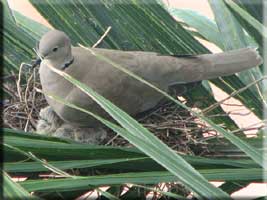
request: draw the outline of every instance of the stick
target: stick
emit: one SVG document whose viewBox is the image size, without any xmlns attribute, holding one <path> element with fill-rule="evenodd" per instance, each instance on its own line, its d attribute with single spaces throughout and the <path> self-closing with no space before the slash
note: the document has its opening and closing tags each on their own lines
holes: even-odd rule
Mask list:
<svg viewBox="0 0 267 200">
<path fill-rule="evenodd" d="M 109 26 L 105 32 L 101 37 L 92 47 L 93 48 L 94 48 L 100 44 L 110 31 L 111 30 L 111 26 Z"/>
</svg>

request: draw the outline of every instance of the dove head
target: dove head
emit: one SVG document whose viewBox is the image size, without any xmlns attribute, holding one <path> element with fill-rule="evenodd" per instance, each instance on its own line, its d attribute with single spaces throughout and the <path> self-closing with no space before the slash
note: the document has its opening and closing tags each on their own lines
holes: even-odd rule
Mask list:
<svg viewBox="0 0 267 200">
<path fill-rule="evenodd" d="M 61 68 L 68 63 L 70 63 L 73 59 L 71 51 L 71 42 L 69 38 L 64 32 L 57 30 L 53 30 L 48 32 L 44 35 L 42 37 L 37 45 L 37 51 L 39 55 L 40 56 L 45 60 L 46 60 L 55 67 L 57 68 Z"/>
</svg>

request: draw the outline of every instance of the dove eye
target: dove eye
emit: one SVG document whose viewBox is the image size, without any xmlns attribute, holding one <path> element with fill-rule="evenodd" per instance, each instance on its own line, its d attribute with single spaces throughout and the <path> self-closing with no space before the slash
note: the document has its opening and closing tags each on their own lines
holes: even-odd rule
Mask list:
<svg viewBox="0 0 267 200">
<path fill-rule="evenodd" d="M 51 50 L 54 52 L 56 52 L 58 49 L 58 47 L 56 47 Z"/>
</svg>

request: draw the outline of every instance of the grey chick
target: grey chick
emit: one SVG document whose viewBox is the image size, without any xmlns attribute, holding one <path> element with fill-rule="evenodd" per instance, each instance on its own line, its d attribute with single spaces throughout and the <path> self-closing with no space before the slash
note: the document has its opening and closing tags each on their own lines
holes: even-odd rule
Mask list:
<svg viewBox="0 0 267 200">
<path fill-rule="evenodd" d="M 91 129 L 93 128 L 79 127 L 66 123 L 61 119 L 59 117 L 50 106 L 48 106 L 40 110 L 39 117 L 39 121 L 38 119 L 36 130 L 38 134 L 56 137 L 70 139 L 80 143 L 95 144 L 100 144 L 106 139 L 107 135 L 106 131 L 104 129 L 100 128 L 95 129 L 97 128 Z"/>
</svg>

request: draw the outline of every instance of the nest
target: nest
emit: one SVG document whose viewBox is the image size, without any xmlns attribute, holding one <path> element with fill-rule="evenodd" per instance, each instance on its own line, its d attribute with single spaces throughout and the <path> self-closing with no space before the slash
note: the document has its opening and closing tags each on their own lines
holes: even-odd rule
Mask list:
<svg viewBox="0 0 267 200">
<path fill-rule="evenodd" d="M 3 115 L 4 128 L 10 128 L 18 130 L 22 130 L 26 132 L 35 132 L 38 119 L 38 114 L 42 108 L 48 105 L 43 94 L 37 92 L 34 88 L 40 88 L 41 86 L 39 78 L 36 72 L 36 70 L 32 71 L 27 65 L 22 64 L 20 68 L 19 74 L 12 73 L 11 75 L 4 77 L 3 87 L 5 92 L 4 96 Z"/>
<path fill-rule="evenodd" d="M 163 100 L 154 108 L 137 116 L 136 115 L 137 120 L 152 132 L 167 145 L 173 149 L 179 152 L 192 155 L 202 155 L 208 152 L 207 145 L 204 141 L 206 135 L 218 135 L 211 128 L 191 115 L 190 112 L 179 107 L 173 103 L 167 100 Z M 4 77 L 4 81 L 3 85 L 5 91 L 3 111 L 4 117 L 4 127 L 31 132 L 35 132 L 40 109 L 46 107 L 47 103 L 43 94 L 36 91 L 36 88 L 41 88 L 39 77 L 36 69 L 33 71 L 22 65 L 18 75 L 14 74 Z M 132 146 L 128 141 L 112 132 L 111 130 L 108 130 L 108 136 L 103 145 L 120 146 Z M 181 92 L 181 87 L 180 90 L 175 89 L 172 95 L 177 98 Z"/>
</svg>

